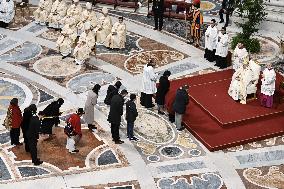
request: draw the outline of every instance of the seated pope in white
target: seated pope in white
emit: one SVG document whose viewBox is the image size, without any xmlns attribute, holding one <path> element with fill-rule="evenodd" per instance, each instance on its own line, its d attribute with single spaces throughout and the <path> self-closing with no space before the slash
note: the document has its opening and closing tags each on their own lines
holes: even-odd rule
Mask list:
<svg viewBox="0 0 284 189">
<path fill-rule="evenodd" d="M 249 91 L 252 86 L 254 90 L 255 88 L 256 90 L 256 84 L 257 84 L 260 72 L 259 67 L 255 66 L 255 63 L 252 61 L 249 62 L 247 58 L 239 69 L 233 74 L 231 83 L 229 88 L 228 93 L 235 101 L 240 100 L 241 105 L 242 104 L 246 104 L 247 95 L 251 93 Z M 252 91 L 255 92 L 257 91 Z"/>
<path fill-rule="evenodd" d="M 105 41 L 105 46 L 113 49 L 114 48 L 118 48 L 120 49 L 125 48 L 126 38 L 126 26 L 124 22 L 123 24 L 123 17 L 119 17 L 119 21 L 117 22 L 113 25 L 111 33 L 108 35 Z"/>
<path fill-rule="evenodd" d="M 13 19 L 15 15 L 14 4 L 13 0 L 2 0 L 0 3 L 0 23 L 1 27 L 7 27 L 8 25 Z"/>
</svg>

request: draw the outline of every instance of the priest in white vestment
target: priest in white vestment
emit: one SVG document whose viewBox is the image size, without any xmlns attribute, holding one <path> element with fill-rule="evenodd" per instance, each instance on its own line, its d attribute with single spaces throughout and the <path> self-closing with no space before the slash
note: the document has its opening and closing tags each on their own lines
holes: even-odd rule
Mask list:
<svg viewBox="0 0 284 189">
<path fill-rule="evenodd" d="M 227 67 L 227 57 L 228 51 L 229 37 L 227 33 L 226 34 L 226 29 L 227 28 L 223 27 L 222 28 L 218 35 L 217 46 L 215 56 L 216 54 L 216 66 L 217 66 L 222 69 Z"/>
<path fill-rule="evenodd" d="M 68 24 L 68 19 L 72 17 L 73 18 L 75 19 L 75 23 L 77 24 L 79 23 L 81 19 L 81 15 L 83 10 L 79 2 L 79 0 L 73 0 L 73 3 L 67 10 L 66 16 L 63 18 L 62 23 L 64 24 Z"/>
<path fill-rule="evenodd" d="M 123 24 L 123 17 L 119 17 L 119 21 L 117 22 L 113 25 L 111 33 L 107 36 L 105 43 L 104 43 L 106 47 L 111 48 L 111 49 L 118 48 L 120 49 L 125 48 L 126 38 L 126 26 L 124 22 Z"/>
<path fill-rule="evenodd" d="M 87 21 L 88 22 L 91 24 L 91 28 L 95 28 L 97 25 L 97 19 L 95 11 L 92 10 L 92 4 L 89 2 L 87 2 L 86 5 L 86 9 L 82 12 L 81 19 L 77 25 L 78 29 L 82 31 L 84 30 L 84 25 Z"/>
<path fill-rule="evenodd" d="M 212 18 L 210 26 L 209 25 L 205 33 L 205 50 L 204 59 L 205 57 L 208 61 L 213 62 L 215 61 L 215 55 L 217 43 L 218 34 L 218 30 L 216 26 L 216 20 Z"/>
<path fill-rule="evenodd" d="M 240 100 L 241 105 L 242 104 L 246 104 L 247 92 L 247 88 L 251 81 L 252 81 L 254 77 L 253 73 L 254 74 L 253 70 L 250 68 L 248 60 L 245 60 L 244 64 L 242 64 L 240 68 L 233 74 L 231 83 L 229 88 L 228 93 L 235 101 Z"/>
<path fill-rule="evenodd" d="M 141 101 L 141 105 L 145 107 L 146 108 L 150 108 L 154 107 L 152 100 L 153 95 L 157 92 L 156 81 L 158 77 L 158 76 L 154 71 L 154 67 L 155 65 L 153 61 L 151 60 L 148 64 L 144 66 L 142 78 L 142 82 Z"/>
<path fill-rule="evenodd" d="M 83 28 L 85 29 L 84 31 L 79 38 L 79 39 L 78 43 L 82 43 L 80 42 L 85 41 L 87 45 L 91 51 L 95 48 L 96 42 L 95 35 L 91 30 L 91 23 L 89 22 L 87 22 L 85 23 Z"/>
<path fill-rule="evenodd" d="M 57 41 L 57 49 L 59 50 L 63 57 L 62 57 L 63 59 L 67 57 L 71 53 L 72 49 L 72 47 L 77 37 L 77 29 L 75 26 L 75 19 L 69 18 L 71 19 L 68 19 L 70 24 L 65 25 L 63 28 L 61 33 L 62 35 Z"/>
<path fill-rule="evenodd" d="M 49 15 L 48 18 L 49 27 L 51 27 L 57 29 L 61 28 L 61 26 L 64 27 L 61 24 L 61 20 L 65 17 L 67 10 L 67 5 L 65 1 L 66 0 L 56 0 L 52 5 L 52 7 Z"/>
<path fill-rule="evenodd" d="M 74 55 L 76 64 L 79 65 L 83 64 L 86 60 L 87 59 L 90 57 L 91 50 L 87 44 L 86 41 L 80 41 L 82 42 L 78 43 L 74 50 L 73 55 Z"/>
<path fill-rule="evenodd" d="M 111 19 L 108 14 L 108 10 L 105 6 L 102 10 L 103 16 L 99 18 L 99 21 L 97 26 L 95 30 L 94 31 L 96 32 L 97 40 L 98 43 L 103 44 L 105 41 L 107 36 L 111 33 L 112 27 L 112 23 Z"/>
<path fill-rule="evenodd" d="M 40 0 L 39 2 L 39 6 L 37 10 L 34 13 L 35 23 L 39 23 L 41 25 L 46 25 L 47 20 L 51 10 L 53 2 L 52 0 Z"/>
<path fill-rule="evenodd" d="M 2 0 L 0 3 L 0 27 L 2 27 L 6 28 L 8 25 L 13 19 L 15 15 L 14 3 L 13 0 Z"/>
<path fill-rule="evenodd" d="M 270 63 L 268 63 L 266 68 L 264 70 L 262 75 L 261 84 L 261 94 L 260 98 L 261 102 L 261 105 L 268 108 L 272 108 L 273 104 L 273 97 L 275 90 L 276 73 L 275 72 Z"/>
<path fill-rule="evenodd" d="M 236 71 L 240 68 L 244 61 L 244 60 L 248 55 L 248 53 L 246 49 L 242 43 L 239 43 L 235 49 L 233 55 L 233 60 L 232 65 L 233 63 L 233 69 Z"/>
</svg>

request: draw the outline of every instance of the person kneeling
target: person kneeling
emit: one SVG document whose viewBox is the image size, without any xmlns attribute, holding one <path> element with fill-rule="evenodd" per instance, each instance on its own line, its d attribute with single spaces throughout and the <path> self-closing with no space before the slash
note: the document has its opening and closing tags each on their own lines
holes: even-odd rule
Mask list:
<svg viewBox="0 0 284 189">
<path fill-rule="evenodd" d="M 79 108 L 76 114 L 75 113 L 70 116 L 67 120 L 67 125 L 68 123 L 71 129 L 71 130 L 67 132 L 65 131 L 65 132 L 67 135 L 68 136 L 67 139 L 66 149 L 68 149 L 70 153 L 76 153 L 80 151 L 74 147 L 76 146 L 74 145 L 78 144 L 78 143 L 82 137 L 81 126 L 81 118 L 85 113 L 83 109 L 84 108 Z M 64 129 L 66 130 L 68 129 Z"/>
</svg>

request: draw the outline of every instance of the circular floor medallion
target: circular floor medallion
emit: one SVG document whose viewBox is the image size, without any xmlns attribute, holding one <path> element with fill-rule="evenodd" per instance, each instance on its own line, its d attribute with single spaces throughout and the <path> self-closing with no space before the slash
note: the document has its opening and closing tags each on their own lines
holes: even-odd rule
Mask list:
<svg viewBox="0 0 284 189">
<path fill-rule="evenodd" d="M 67 84 L 67 88 L 71 89 L 74 93 L 82 93 L 87 91 L 91 89 L 94 85 L 95 84 L 100 84 L 101 86 L 110 84 L 111 83 L 115 81 L 116 79 L 114 76 L 109 73 L 99 72 L 100 71 L 96 72 L 95 72 L 83 74 L 75 77 L 70 80 Z M 99 95 L 101 95 L 101 90 L 100 93 Z"/>
<path fill-rule="evenodd" d="M 62 59 L 62 56 L 47 56 L 49 57 L 45 57 L 37 61 L 33 66 L 34 70 L 39 73 L 43 75 L 55 77 L 61 77 L 68 76 L 74 74 L 80 70 L 81 69 L 81 65 L 76 65 L 73 58 L 69 58 Z"/>
<path fill-rule="evenodd" d="M 22 110 L 28 106 L 32 101 L 33 95 L 30 89 L 25 85 L 24 84 L 12 79 L 0 77 L 0 117 L 5 115 L 11 99 L 14 98 L 18 98 L 19 100 L 19 105 Z"/>
<path fill-rule="evenodd" d="M 154 144 L 165 144 L 170 142 L 174 139 L 175 135 L 175 134 L 172 127 L 167 120 L 163 119 L 162 117 L 155 113 L 154 112 L 143 109 L 139 109 L 139 114 L 136 120 L 134 129 L 135 133 L 145 140 Z"/>
<path fill-rule="evenodd" d="M 161 156 L 162 155 L 169 158 L 176 158 L 182 156 L 184 152 L 183 151 L 182 149 L 176 146 L 167 146 L 160 149 Z"/>
<path fill-rule="evenodd" d="M 152 156 L 148 156 L 147 159 L 148 161 L 153 162 L 158 162 L 160 159 L 160 157 L 156 155 L 150 155 Z"/>
<path fill-rule="evenodd" d="M 189 155 L 194 156 L 200 156 L 201 155 L 201 151 L 196 149 L 191 150 L 189 151 Z"/>
</svg>

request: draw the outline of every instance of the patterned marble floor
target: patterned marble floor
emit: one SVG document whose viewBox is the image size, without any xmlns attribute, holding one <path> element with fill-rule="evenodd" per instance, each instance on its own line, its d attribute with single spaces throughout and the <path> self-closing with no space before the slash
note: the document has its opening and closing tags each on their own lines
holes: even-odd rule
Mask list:
<svg viewBox="0 0 284 189">
<path fill-rule="evenodd" d="M 62 109 L 63 113 L 59 127 L 54 128 L 55 137 L 49 141 L 40 138 L 39 145 L 39 155 L 44 162 L 41 166 L 35 167 L 22 147 L 11 146 L 9 133 L 4 127 L 0 126 L 0 188 L 37 188 L 60 189 L 79 188 L 94 189 L 242 189 L 284 188 L 284 136 L 277 137 L 210 153 L 189 131 L 178 132 L 173 124 L 164 116 L 157 114 L 156 108 L 149 110 L 144 109 L 138 104 L 139 116 L 135 126 L 135 133 L 140 141 L 130 142 L 126 137 L 126 124 L 124 119 L 121 126 L 121 138 L 126 142 L 120 146 L 113 144 L 110 134 L 110 128 L 106 118 L 109 108 L 102 103 L 108 85 L 119 80 L 123 83 L 123 88 L 127 88 L 131 92 L 139 94 L 141 78 L 141 69 L 150 57 L 159 63 L 155 69 L 159 74 L 168 69 L 173 73 L 170 79 L 181 78 L 218 71 L 217 67 L 203 59 L 203 51 L 186 44 L 184 40 L 183 22 L 174 20 L 167 22 L 164 33 L 153 31 L 150 27 L 154 23 L 144 15 L 130 14 L 117 10 L 110 12 L 114 16 L 123 15 L 129 19 L 125 21 L 128 29 L 126 49 L 116 51 L 107 49 L 98 43 L 97 54 L 92 56 L 88 62 L 81 66 L 75 65 L 72 57 L 62 60 L 55 48 L 55 41 L 59 35 L 56 31 L 34 24 L 31 13 L 25 12 L 23 18 L 21 12 L 17 12 L 17 16 L 13 24 L 6 30 L 0 28 L 0 123 L 4 119 L 9 101 L 15 97 L 19 98 L 19 103 L 22 110 L 30 104 L 35 102 L 40 110 L 54 100 L 60 97 L 64 98 L 65 103 Z M 96 83 L 102 84 L 102 88 L 99 94 L 99 106 L 95 113 L 95 121 L 99 129 L 95 132 L 90 132 L 83 123 L 83 138 L 78 147 L 81 153 L 76 154 L 69 154 L 65 148 L 66 139 L 63 132 L 64 121 L 67 116 L 79 107 L 83 107 L 86 99 L 86 93 Z M 261 34 L 262 52 L 256 56 L 264 63 L 274 61 L 277 68 L 283 70 L 281 63 L 277 63 L 278 42 Z M 215 16 L 220 5 L 220 0 L 209 0 L 203 2 L 202 6 L 207 16 Z M 231 36 L 236 35 L 232 31 Z"/>
</svg>

